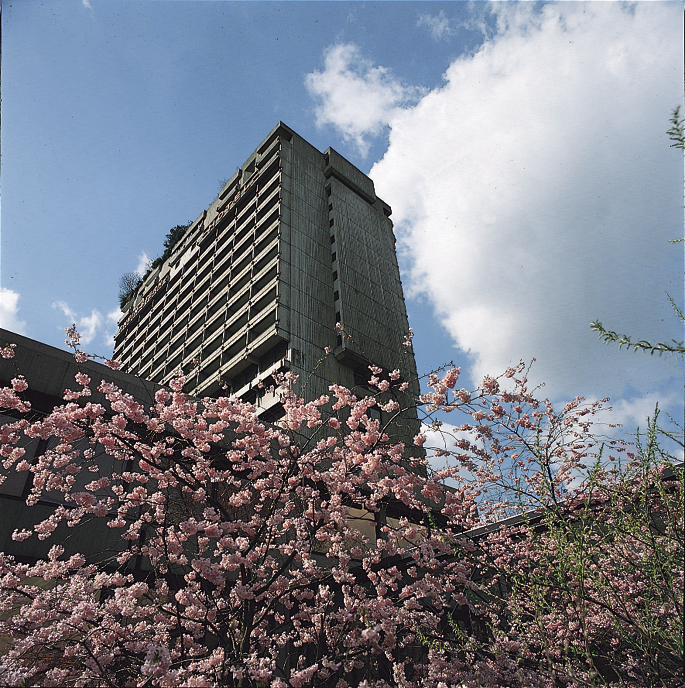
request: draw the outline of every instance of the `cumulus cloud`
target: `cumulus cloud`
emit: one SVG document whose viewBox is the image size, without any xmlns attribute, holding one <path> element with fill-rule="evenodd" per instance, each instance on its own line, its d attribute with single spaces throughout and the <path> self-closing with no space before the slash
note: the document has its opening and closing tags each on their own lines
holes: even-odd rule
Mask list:
<svg viewBox="0 0 685 688">
<path fill-rule="evenodd" d="M 357 46 L 350 44 L 339 44 L 330 47 L 324 54 L 324 70 L 311 72 L 305 77 L 305 84 L 311 96 L 317 101 L 316 112 L 316 125 L 333 124 L 339 131 L 345 140 L 354 143 L 362 155 L 366 155 L 369 149 L 368 136 L 377 136 L 398 113 L 401 107 L 414 100 L 419 92 L 416 88 L 407 86 L 393 76 L 391 70 L 381 66 L 374 66 L 372 62 L 363 56 Z"/>
<path fill-rule="evenodd" d="M 20 297 L 19 293 L 9 289 L 0 288 L 0 327 L 14 332 L 20 334 L 26 334 L 26 322 L 18 319 L 18 301 Z"/>
<path fill-rule="evenodd" d="M 417 22 L 417 27 L 425 26 L 430 30 L 432 37 L 436 40 L 440 40 L 454 34 L 454 30 L 451 28 L 449 19 L 445 15 L 444 10 L 442 10 L 436 15 L 432 15 L 427 13 L 419 15 Z"/>
<path fill-rule="evenodd" d="M 111 336 L 103 332 L 103 328 L 111 318 L 113 314 L 109 314 L 106 320 L 98 310 L 93 309 L 89 315 L 80 315 L 73 311 L 65 301 L 58 301 L 52 304 L 53 308 L 60 309 L 66 317 L 69 323 L 74 323 L 81 336 L 81 344 L 86 346 L 95 341 L 96 337 L 101 336 L 101 341 L 110 347 L 112 345 Z"/>
<path fill-rule="evenodd" d="M 542 6 L 488 4 L 496 15 L 495 29 L 479 50 L 454 60 L 444 74 L 444 84 L 425 95 L 414 105 L 384 109 L 390 129 L 388 151 L 370 172 L 380 196 L 391 204 L 400 248 L 409 267 L 409 293 L 426 296 L 458 347 L 470 355 L 472 380 L 535 356 L 534 378 L 546 381 L 549 397 L 635 395 L 635 389 L 658 385 L 678 374 L 672 361 L 633 354 L 602 346 L 587 325 L 594 319 L 637 338 L 682 339 L 664 292 L 679 295 L 682 288 L 682 253 L 667 241 L 681 233 L 682 160 L 664 135 L 672 108 L 682 100 L 682 19 L 680 6 L 669 3 L 552 3 Z M 350 139 L 361 133 L 348 124 L 343 133 Z"/>
</svg>

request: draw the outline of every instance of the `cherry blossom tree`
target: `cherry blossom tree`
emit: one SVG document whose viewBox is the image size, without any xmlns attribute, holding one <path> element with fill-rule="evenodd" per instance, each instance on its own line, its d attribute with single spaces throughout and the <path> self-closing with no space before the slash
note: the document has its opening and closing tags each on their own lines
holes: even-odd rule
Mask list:
<svg viewBox="0 0 685 688">
<path fill-rule="evenodd" d="M 592 431 L 591 419 L 602 410 L 602 401 L 587 405 L 577 398 L 556 415 L 549 404 L 528 399 L 529 414 L 518 396 L 500 390 L 498 380 L 485 380 L 482 387 L 490 396 L 480 397 L 481 411 L 470 412 L 479 425 L 465 423 L 449 435 L 457 450 L 438 449 L 438 453 L 449 454 L 463 467 L 457 483 L 483 495 L 479 505 L 487 519 L 498 521 L 468 533 L 476 548 L 470 555 L 469 614 L 457 623 L 453 616 L 444 632 L 421 638 L 427 647 L 451 648 L 470 667 L 460 674 L 461 685 L 526 686 L 680 686 L 684 683 L 683 618 L 685 510 L 682 461 L 677 465 L 661 444 L 677 439 L 682 450 L 682 426 L 665 432 L 658 423 L 658 407 L 645 435 L 636 434 L 635 443 L 603 441 Z M 453 404 L 444 396 L 445 384 L 435 379 L 435 408 L 450 410 L 470 397 L 463 389 L 455 394 Z M 515 383 L 519 392 L 526 384 L 525 377 Z"/>
<path fill-rule="evenodd" d="M 466 415 L 451 437 L 438 419 L 414 440 L 419 447 L 438 432 L 447 440 L 435 452 L 451 460 L 445 468 L 432 471 L 428 459 L 391 440 L 393 423 L 410 411 L 401 372 L 371 367 L 366 398 L 335 384 L 328 395 L 307 403 L 294 394 L 292 375 L 279 380 L 285 416 L 276 426 L 261 422 L 254 407 L 235 398 L 191 399 L 183 393 L 183 374 L 156 392 L 153 403 L 143 404 L 106 379 L 95 383 L 80 369 L 61 403 L 45 414 L 34 411 L 25 397 L 30 384 L 20 372 L 0 394 L 0 406 L 14 420 L 0 427 L 0 449 L 6 470 L 31 472 L 30 506 L 48 498 L 56 505 L 49 516 L 13 533 L 18 543 L 33 537 L 54 542 L 46 559 L 31 564 L 7 554 L 0 555 L 0 636 L 6 644 L 0 661 L 0 682 L 10 685 L 81 686 L 344 686 L 624 685 L 653 665 L 673 667 L 675 651 L 631 641 L 648 620 L 665 637 L 682 625 L 682 566 L 673 565 L 683 544 L 660 535 L 682 525 L 682 517 L 665 508 L 682 483 L 664 477 L 664 461 L 637 449 L 626 472 L 607 470 L 591 422 L 603 405 L 575 400 L 559 413 L 528 390 L 524 366 L 510 369 L 500 379 L 485 378 L 477 390 L 456 389 L 458 368 L 428 377 L 430 392 L 413 401 L 431 417 L 449 413 Z M 65 542 L 55 541 L 63 523 L 76 530 L 94 522 L 121 535 L 121 546 L 110 561 L 86 552 L 66 555 Z M 23 440 L 45 439 L 48 449 L 31 463 L 24 459 Z M 78 363 L 86 361 L 73 328 L 68 333 Z M 626 575 L 626 560 L 643 562 L 635 574 Z M 655 570 L 672 565 L 671 577 L 655 578 Z M 661 677 L 662 685 L 676 685 L 673 671 Z M 106 403 L 89 400 L 96 386 Z M 601 640 L 604 655 L 596 662 L 594 648 Z M 624 654 L 628 643 L 647 652 Z M 593 468 L 587 478 L 578 477 L 586 464 Z M 596 608 L 600 598 L 605 601 L 604 619 Z M 0 355 L 11 359 L 14 350 L 5 346 Z M 584 569 L 573 557 L 585 551 Z"/>
</svg>

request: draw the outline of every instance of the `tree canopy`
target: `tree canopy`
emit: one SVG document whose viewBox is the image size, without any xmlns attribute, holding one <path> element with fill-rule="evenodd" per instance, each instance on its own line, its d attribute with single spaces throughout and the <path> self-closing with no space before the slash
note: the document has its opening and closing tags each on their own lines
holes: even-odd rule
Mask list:
<svg viewBox="0 0 685 688">
<path fill-rule="evenodd" d="M 256 409 L 234 397 L 191 399 L 184 394 L 182 375 L 146 403 L 107 380 L 106 367 L 99 383 L 77 368 L 74 387 L 48 412 L 31 408 L 29 384 L 19 371 L 0 395 L 5 421 L 0 430 L 5 471 L 31 473 L 32 483 L 25 503 L 35 509 L 35 521 L 15 531 L 16 553 L 0 555 L 0 634 L 6 645 L 0 660 L 0 681 L 6 685 L 83 686 L 403 686 L 679 686 L 683 679 L 683 472 L 659 446 L 655 422 L 644 444 L 604 443 L 595 422 L 604 404 L 577 399 L 558 411 L 529 390 L 525 366 L 519 365 L 469 391 L 457 388 L 458 368 L 428 377 L 429 392 L 413 401 L 426 412 L 426 432 L 414 438 L 419 447 L 444 439 L 429 455 L 447 463 L 439 471 L 388 436 L 393 421 L 407 411 L 400 371 L 370 370 L 367 397 L 333 384 L 328 395 L 307 403 L 292 392 L 292 375 L 278 381 L 286 416 L 277 426 L 261 422 Z M 113 551 L 101 552 L 96 538 L 88 551 L 72 552 L 64 531 L 94 526 L 120 535 Z M 45 560 L 22 561 L 20 544 L 32 538 L 54 542 Z M 88 360 L 72 327 L 70 335 L 79 367 Z M 25 446 L 36 439 L 45 449 L 27 462 Z M 452 427 L 430 418 L 452 413 Z M 0 353 L 11 362 L 15 349 L 6 346 Z"/>
</svg>

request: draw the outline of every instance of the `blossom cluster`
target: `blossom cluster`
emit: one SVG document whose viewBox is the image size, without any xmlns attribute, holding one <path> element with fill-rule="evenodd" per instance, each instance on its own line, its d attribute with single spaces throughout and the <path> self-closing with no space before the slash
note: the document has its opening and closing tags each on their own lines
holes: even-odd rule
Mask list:
<svg viewBox="0 0 685 688">
<path fill-rule="evenodd" d="M 13 534 L 17 545 L 33 537 L 53 543 L 44 559 L 31 564 L 0 554 L 0 635 L 9 642 L 0 662 L 0 682 L 7 685 L 285 686 L 399 686 L 413 688 L 472 686 L 591 685 L 598 675 L 606 685 L 638 683 L 658 650 L 638 632 L 649 617 L 664 634 L 677 638 L 682 609 L 682 543 L 662 535 L 683 526 L 669 495 L 683 496 L 676 480 L 654 489 L 661 463 L 639 480 L 597 470 L 582 477 L 581 466 L 598 464 L 597 438 L 590 423 L 602 406 L 576 399 L 559 413 L 529 392 L 522 364 L 470 391 L 457 388 L 458 368 L 428 377 L 429 392 L 414 401 L 426 414 L 427 427 L 413 442 L 427 449 L 429 430 L 446 438 L 441 452 L 451 463 L 433 471 L 425 454 L 393 441 L 392 424 L 410 411 L 402 373 L 371 366 L 366 397 L 334 384 L 327 395 L 308 402 L 294 395 L 292 374 L 278 381 L 285 416 L 276 426 L 263 422 L 253 406 L 235 397 L 192 399 L 185 394 L 182 373 L 145 403 L 105 379 L 96 384 L 80 369 L 75 385 L 49 413 L 40 415 L 22 398 L 30 383 L 18 374 L 0 394 L 0 407 L 14 420 L 0 427 L 0 453 L 5 471 L 29 471 L 32 479 L 26 503 L 42 515 Z M 72 551 L 63 527 L 96 534 L 117 544 L 113 552 Z M 677 649 L 673 643 L 661 665 L 663 685 L 677 685 Z M 648 577 L 655 557 L 672 567 L 667 581 Z M 27 461 L 24 446 L 37 439 L 48 449 Z M 448 429 L 436 413 L 462 414 L 462 422 Z M 644 530 L 644 513 L 665 525 L 663 531 Z M 622 535 L 608 538 L 606 528 L 615 522 Z M 77 332 L 67 332 L 80 362 Z M 104 402 L 91 401 L 96 388 Z"/>
</svg>

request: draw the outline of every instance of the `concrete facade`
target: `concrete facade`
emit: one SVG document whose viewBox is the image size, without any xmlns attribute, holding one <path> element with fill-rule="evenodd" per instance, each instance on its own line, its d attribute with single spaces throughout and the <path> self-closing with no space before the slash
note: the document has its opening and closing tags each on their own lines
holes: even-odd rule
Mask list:
<svg viewBox="0 0 685 688">
<path fill-rule="evenodd" d="M 93 393 L 86 399 L 90 402 L 107 405 L 105 397 L 96 388 L 102 379 L 114 383 L 124 391 L 145 405 L 154 403 L 154 393 L 160 387 L 150 382 L 109 368 L 92 360 L 77 365 L 72 354 L 0 328 L 0 346 L 16 345 L 14 359 L 0 359 L 0 387 L 11 386 L 11 379 L 22 373 L 30 385 L 27 391 L 21 393 L 22 398 L 31 403 L 30 417 L 36 418 L 65 403 L 63 397 L 65 389 L 79 389 L 74 377 L 79 370 L 91 377 Z M 47 494 L 32 507 L 25 504 L 32 485 L 32 472 L 26 471 L 5 470 L 0 461 L 0 476 L 5 478 L 0 484 L 0 552 L 11 554 L 29 562 L 47 558 L 50 547 L 56 543 L 63 544 L 67 558 L 78 552 L 87 553 L 90 560 L 111 564 L 114 556 L 126 550 L 128 543 L 121 538 L 121 532 L 107 527 L 103 519 L 86 520 L 77 528 L 69 528 L 64 521 L 59 524 L 53 537 L 41 541 L 34 536 L 23 542 L 15 542 L 10 538 L 14 530 L 29 529 L 35 524 L 52 515 L 56 507 L 64 503 L 61 493 Z M 23 439 L 20 444 L 26 451 L 22 459 L 32 464 L 43 454 L 57 445 L 57 437 L 46 439 Z M 101 445 L 92 460 L 100 476 L 123 470 L 120 462 L 106 454 Z M 0 426 L 17 420 L 21 415 L 7 408 L 0 415 Z M 78 475 L 76 489 L 97 477 L 94 473 L 84 472 Z M 80 440 L 73 446 L 83 449 L 89 447 L 88 441 Z"/>
<path fill-rule="evenodd" d="M 115 340 L 114 357 L 132 374 L 163 384 L 180 368 L 188 375 L 187 392 L 196 396 L 233 393 L 255 404 L 267 421 L 280 417 L 279 397 L 267 391 L 274 373 L 289 370 L 298 374 L 301 394 L 308 400 L 326 393 L 333 382 L 352 388 L 368 381 L 370 363 L 389 371 L 399 367 L 413 394 L 419 391 L 413 354 L 403 344 L 408 324 L 396 254 L 390 207 L 375 195 L 373 181 L 332 149 L 322 153 L 280 122 L 223 188 L 216 201 L 193 222 L 168 258 L 149 274 L 125 308 Z M 418 421 L 413 417 L 395 439 L 409 441 L 418 431 Z M 339 321 L 349 337 L 341 337 L 335 328 Z M 327 346 L 335 356 L 325 356 Z"/>
</svg>

